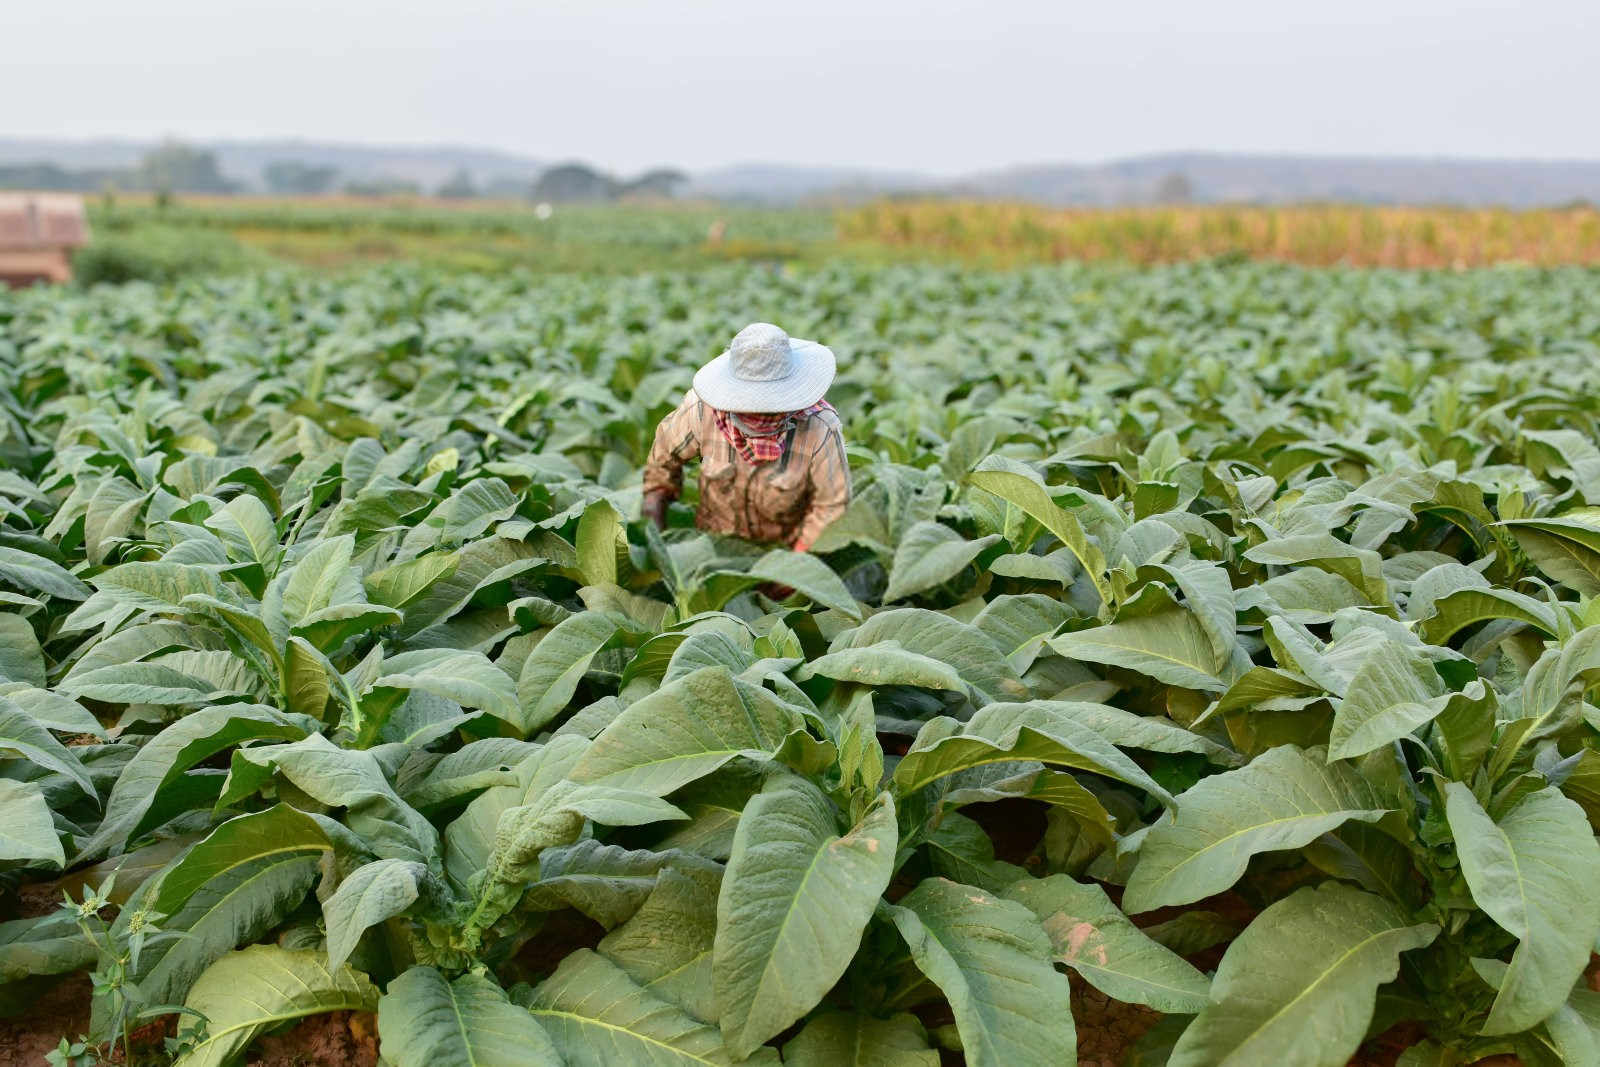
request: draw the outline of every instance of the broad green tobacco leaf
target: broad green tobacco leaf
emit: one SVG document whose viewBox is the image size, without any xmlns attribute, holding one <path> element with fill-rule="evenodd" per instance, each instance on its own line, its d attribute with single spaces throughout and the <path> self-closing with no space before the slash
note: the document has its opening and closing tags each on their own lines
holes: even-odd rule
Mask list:
<svg viewBox="0 0 1600 1067">
<path fill-rule="evenodd" d="M 374 681 L 373 686 L 428 692 L 466 707 L 478 708 L 514 726 L 522 725 L 522 717 L 513 680 L 480 653 L 437 649 L 422 649 L 386 657 L 381 664 L 382 674 Z"/>
<path fill-rule="evenodd" d="M 1435 717 L 1432 729 L 1432 742 L 1441 754 L 1443 767 L 1449 777 L 1458 781 L 1469 781 L 1492 747 L 1497 723 L 1498 700 L 1492 687 L 1481 681 L 1473 681 L 1462 692 L 1448 695 L 1443 710 Z"/>
<path fill-rule="evenodd" d="M 721 886 L 713 967 L 720 1024 L 730 1051 L 744 1057 L 814 1007 L 842 975 L 857 951 L 862 933 L 891 877 L 898 839 L 893 798 L 884 793 L 855 828 L 841 834 L 835 809 L 816 787 L 799 778 L 777 778 L 746 806 Z"/>
<path fill-rule="evenodd" d="M 1580 699 L 1583 689 L 1600 675 L 1600 626 L 1588 626 L 1559 645 L 1547 648 L 1527 673 L 1519 692 L 1520 715 L 1502 729 L 1490 752 L 1488 768 L 1492 778 L 1497 779 L 1511 767 L 1526 748 L 1561 731 L 1563 726 L 1581 716 Z"/>
<path fill-rule="evenodd" d="M 763 689 L 735 679 L 726 668 L 706 666 L 633 703 L 598 736 L 571 770 L 573 781 L 602 784 L 664 796 L 713 771 L 740 755 L 767 759 L 777 752 L 785 737 L 805 726 L 799 712 Z"/>
<path fill-rule="evenodd" d="M 439 851 L 439 833 L 423 816 L 400 799 L 386 777 L 383 766 L 372 752 L 339 748 L 315 732 L 303 740 L 287 744 L 236 749 L 218 807 L 229 806 L 259 791 L 278 774 L 319 803 L 345 809 L 344 822 L 377 857 L 398 858 L 426 863 L 435 860 Z"/>
<path fill-rule="evenodd" d="M 912 525 L 896 549 L 887 587 L 883 596 L 884 603 L 891 603 L 937 587 L 961 574 L 984 551 L 1001 540 L 1000 535 L 992 534 L 974 541 L 968 541 L 950 528 L 935 522 L 923 522 Z"/>
<path fill-rule="evenodd" d="M 1042 700 L 1018 704 L 991 704 L 984 710 L 993 713 L 998 709 L 1039 708 L 1090 728 L 1115 745 L 1164 753 L 1191 753 L 1203 755 L 1211 762 L 1224 765 L 1235 765 L 1242 761 L 1237 754 L 1204 736 L 1186 729 L 1164 716 L 1141 715 L 1108 705 L 1083 701 Z"/>
<path fill-rule="evenodd" d="M 1391 641 L 1381 644 L 1365 659 L 1337 704 L 1329 741 L 1329 759 L 1351 759 L 1388 744 L 1424 726 L 1444 710 L 1446 697 L 1443 684 L 1429 659 L 1419 651 Z"/>
<path fill-rule="evenodd" d="M 1580 979 L 1569 993 L 1566 1002 L 1549 1016 L 1537 1030 L 1517 1036 L 1532 1046 L 1530 1058 L 1537 1062 L 1541 1055 L 1554 1052 L 1561 1064 L 1591 1064 L 1600 1062 L 1600 994 L 1590 989 L 1586 981 Z M 1510 966 L 1498 960 L 1474 958 L 1471 964 L 1483 980 L 1498 991 L 1503 985 Z M 1453 1061 L 1446 1067 L 1457 1067 Z"/>
<path fill-rule="evenodd" d="M 547 850 L 540 854 L 537 880 L 530 886 L 521 906 L 526 909 L 552 911 L 571 906 L 610 930 L 630 919 L 654 890 L 662 872 L 670 866 L 707 874 L 720 874 L 719 865 L 688 852 L 624 848 L 590 838 Z"/>
<path fill-rule="evenodd" d="M 139 749 L 112 786 L 98 830 L 79 852 L 80 861 L 119 851 L 140 834 L 158 826 L 190 806 L 203 806 L 215 800 L 221 781 L 210 783 L 210 796 L 177 785 L 193 768 L 220 752 L 249 740 L 299 740 L 308 734 L 306 723 L 264 706 L 234 704 L 203 709 L 176 721 Z"/>
<path fill-rule="evenodd" d="M 396 1067 L 560 1067 L 563 1061 L 543 1028 L 527 1011 L 510 1001 L 503 990 L 487 978 L 471 973 L 449 980 L 433 967 L 413 967 L 390 983 L 377 1005 L 379 1034 L 383 1059 Z"/>
<path fill-rule="evenodd" d="M 951 812 L 944 815 L 936 829 L 929 833 L 923 844 L 933 873 L 961 883 L 976 886 L 990 892 L 1001 893 L 1010 885 L 1020 880 L 1031 880 L 1026 869 L 995 859 L 993 842 L 979 824 L 958 813 Z"/>
<path fill-rule="evenodd" d="M 368 596 L 373 602 L 403 611 L 422 597 L 437 583 L 453 575 L 459 563 L 459 555 L 454 552 L 432 552 L 391 566 L 370 574 L 363 580 Z"/>
<path fill-rule="evenodd" d="M 7 682 L 23 682 L 39 688 L 46 685 L 46 669 L 43 653 L 31 625 L 19 615 L 0 614 L 0 686 Z"/>
<path fill-rule="evenodd" d="M 1191 561 L 1181 565 L 1158 565 L 1156 569 L 1174 582 L 1184 594 L 1188 609 L 1209 640 L 1217 663 L 1224 664 L 1232 659 L 1237 645 L 1237 616 L 1236 598 L 1227 571 L 1217 564 L 1199 561 Z"/>
<path fill-rule="evenodd" d="M 891 781 L 903 797 L 949 774 L 992 763 L 1028 760 L 1098 773 L 1140 787 L 1164 803 L 1170 803 L 1173 797 L 1136 763 L 1116 748 L 1116 737 L 1107 737 L 1091 725 L 1079 720 L 1070 701 L 989 705 L 963 725 L 945 716 L 928 722 L 896 767 Z"/>
<path fill-rule="evenodd" d="M 1075 556 L 1104 602 L 1109 604 L 1112 599 L 1110 586 L 1105 576 L 1107 568 L 1105 557 L 1100 547 L 1092 543 L 1075 514 L 1057 505 L 1039 477 L 1032 469 L 1006 457 L 992 456 L 982 462 L 968 477 L 970 483 L 1016 505 L 1039 522 Z"/>
<path fill-rule="evenodd" d="M 634 915 L 598 943 L 597 950 L 622 969 L 645 990 L 671 1002 L 699 1020 L 715 1022 L 718 1016 L 712 967 L 717 920 L 717 905 L 722 875 L 720 868 L 689 865 L 681 867 L 669 863 L 656 877 L 654 887 Z"/>
<path fill-rule="evenodd" d="M 330 970 L 317 952 L 288 950 L 274 945 L 257 945 L 226 955 L 206 969 L 189 992 L 185 1005 L 206 1021 L 199 1042 L 174 1061 L 174 1067 L 222 1067 L 237 1060 L 257 1036 L 298 1019 L 338 1011 L 371 1011 L 378 1005 L 378 991 L 366 976 L 346 966 Z"/>
<path fill-rule="evenodd" d="M 1330 533 L 1305 533 L 1271 540 L 1244 551 L 1245 558 L 1256 563 L 1290 567 L 1311 566 L 1339 576 L 1361 591 L 1369 604 L 1382 605 L 1391 601 L 1387 584 L 1381 572 L 1381 557 L 1374 551 L 1354 547 L 1339 540 Z"/>
<path fill-rule="evenodd" d="M 756 1048 L 747 1058 L 734 1055 L 715 1026 L 700 1021 L 636 984 L 621 968 L 588 949 L 580 949 L 567 956 L 549 979 L 531 991 L 515 990 L 514 996 L 550 1036 L 567 1067 L 612 1067 L 621 1063 L 643 1067 L 729 1067 L 736 1063 L 760 1067 L 776 1067 L 780 1060 L 776 1049 Z"/>
<path fill-rule="evenodd" d="M 1280 746 L 1263 754 L 1246 766 L 1201 780 L 1177 798 L 1175 812 L 1164 816 L 1150 830 L 1139 850 L 1139 858 L 1123 898 L 1123 907 L 1132 914 L 1164 906 L 1191 903 L 1230 887 L 1243 873 L 1252 855 L 1301 847 L 1351 820 L 1375 822 L 1390 810 L 1375 790 L 1358 771 L 1343 763 L 1329 764 L 1292 746 Z"/>
<path fill-rule="evenodd" d="M 846 1012 L 829 1012 L 815 1016 L 796 1036 L 783 1046 L 783 1062 L 791 1067 L 939 1067 L 940 1053 L 929 1044 L 927 1032 L 916 1016 L 904 1013 L 885 1019 Z"/>
<path fill-rule="evenodd" d="M 153 620 L 131 626 L 100 638 L 90 645 L 72 664 L 63 681 L 99 667 L 119 665 L 139 661 L 161 653 L 182 649 L 225 648 L 220 636 L 207 627 L 167 620 Z"/>
<path fill-rule="evenodd" d="M 63 775 L 77 785 L 87 797 L 96 797 L 97 793 L 90 775 L 73 751 L 58 741 L 45 726 L 37 721 L 13 701 L 0 696 L 0 756 L 20 757 L 41 768 Z"/>
<path fill-rule="evenodd" d="M 846 649 L 828 654 L 808 662 L 795 673 L 795 680 L 802 681 L 815 677 L 831 678 L 837 681 L 869 686 L 888 685 L 907 685 L 963 693 L 967 691 L 966 684 L 952 667 L 938 660 L 901 648 L 896 642 L 886 641 L 868 647 Z"/>
<path fill-rule="evenodd" d="M 188 595 L 222 596 L 223 588 L 217 567 L 164 561 L 123 563 L 93 577 L 94 588 L 120 604 L 147 611 L 175 611 Z"/>
<path fill-rule="evenodd" d="M 30 686 L 25 683 L 0 683 L 0 694 L 19 707 L 40 725 L 55 733 L 74 735 L 90 735 L 103 740 L 107 735 L 106 728 L 83 706 L 60 692 Z"/>
<path fill-rule="evenodd" d="M 1552 787 L 1530 794 L 1497 821 L 1490 819 L 1465 784 L 1446 783 L 1446 811 L 1463 872 L 1477 905 L 1519 942 L 1482 1032 L 1489 1035 L 1517 1033 L 1535 1026 L 1559 1007 L 1583 971 L 1600 930 L 1600 896 L 1593 891 L 1600 878 L 1600 849 L 1580 807 Z"/>
<path fill-rule="evenodd" d="M 261 938 L 303 901 L 314 885 L 320 861 L 333 847 L 325 832 L 312 817 L 283 803 L 261 812 L 239 816 L 222 824 L 143 887 L 117 921 L 123 929 L 133 913 L 148 910 L 165 916 L 161 928 L 184 936 L 147 942 L 137 967 L 130 967 L 130 977 L 157 1003 L 174 1003 L 208 965 L 239 945 Z"/>
<path fill-rule="evenodd" d="M 595 656 L 614 641 L 620 627 L 607 615 L 585 610 L 558 623 L 541 641 L 525 661 L 516 686 L 520 712 L 514 721 L 525 735 L 533 733 L 554 719 L 565 710 Z"/>
<path fill-rule="evenodd" d="M 444 830 L 444 867 L 458 889 L 465 890 L 473 877 L 488 866 L 499 840 L 501 820 L 510 812 L 526 813 L 527 809 L 540 803 L 547 794 L 560 786 L 587 746 L 582 738 L 560 737 L 541 747 L 512 766 L 510 783 L 488 788 L 472 801 Z"/>
<path fill-rule="evenodd" d="M 753 579 L 791 587 L 817 604 L 837 610 L 851 618 L 861 618 L 861 607 L 842 580 L 821 560 L 811 554 L 775 549 L 758 558 L 746 573 Z"/>
<path fill-rule="evenodd" d="M 1585 597 L 1600 596 L 1600 507 L 1585 507 L 1550 518 L 1504 520 L 1499 526 L 1509 529 L 1523 551 L 1542 572 Z"/>
<path fill-rule="evenodd" d="M 1408 604 L 1408 617 L 1421 621 L 1420 636 L 1430 644 L 1443 645 L 1465 627 L 1493 619 L 1507 619 L 1527 624 L 1552 637 L 1557 635 L 1559 628 L 1554 610 L 1550 606 L 1522 593 L 1496 588 L 1476 570 L 1453 562 L 1430 569 L 1416 580 Z"/>
<path fill-rule="evenodd" d="M 1071 632 L 1053 638 L 1047 643 L 1058 655 L 1136 671 L 1173 686 L 1221 694 L 1229 685 L 1221 675 L 1227 665 L 1227 658 L 1219 658 L 1210 636 L 1197 618 L 1188 610 L 1180 608 Z"/>
<path fill-rule="evenodd" d="M 166 706 L 186 706 L 218 702 L 251 695 L 257 684 L 244 661 L 232 658 L 230 654 L 224 653 L 233 669 L 223 678 L 211 678 L 190 673 L 168 662 L 142 662 L 103 667 L 83 673 L 61 687 L 71 695 L 116 704 L 152 704 Z M 188 655 L 205 655 L 209 653 L 192 653 Z"/>
<path fill-rule="evenodd" d="M 1211 985 L 1212 1003 L 1203 1008 L 1175 1046 L 1168 1063 L 1175 1067 L 1272 1063 L 1286 1067 L 1337 1067 L 1348 1061 L 1366 1035 L 1378 987 L 1397 977 L 1400 953 L 1429 945 L 1440 932 L 1433 924 L 1413 924 L 1396 905 L 1350 886 L 1334 883 L 1301 889 L 1264 910 L 1227 949 Z"/>
<path fill-rule="evenodd" d="M 973 625 L 991 639 L 1005 655 L 1009 665 L 1020 673 L 1028 670 L 1040 654 L 1046 641 L 1078 613 L 1072 606 L 1056 599 L 1038 594 L 1001 596 L 989 601 L 973 621 Z"/>
<path fill-rule="evenodd" d="M 321 720 L 327 712 L 327 706 L 332 690 L 331 665 L 311 644 L 301 637 L 291 637 L 283 652 L 282 691 L 289 711 Z"/>
<path fill-rule="evenodd" d="M 329 965 L 336 968 L 347 960 L 356 947 L 362 934 L 370 927 L 402 913 L 416 902 L 431 874 L 425 865 L 398 859 L 385 859 L 362 865 L 344 879 L 332 896 L 323 902 Z"/>
<path fill-rule="evenodd" d="M 1075 1064 L 1076 1044 L 1067 977 L 1053 969 L 1051 944 L 1037 917 L 1024 906 L 939 877 L 925 880 L 896 904 L 882 906 L 907 944 L 918 968 L 943 992 L 953 1011 L 966 1060 L 973 1067 L 1004 1067 L 1015 1064 Z"/>
<path fill-rule="evenodd" d="M 204 524 L 225 544 L 230 560 L 258 567 L 264 579 L 274 572 L 281 553 L 279 533 L 268 509 L 257 497 L 246 493 L 238 495 L 204 520 Z"/>
<path fill-rule="evenodd" d="M 1001 896 L 1027 906 L 1038 918 L 1051 943 L 1057 961 L 1073 969 L 1105 994 L 1125 1003 L 1139 1003 L 1168 1014 L 1193 1014 L 1207 1008 L 1210 981 L 1190 964 L 1140 931 L 1110 900 L 1099 885 L 1079 883 L 1063 874 L 1040 879 L 1026 878 L 1002 890 Z"/>
<path fill-rule="evenodd" d="M 0 861 L 27 864 L 46 861 L 58 868 L 65 866 L 65 854 L 46 799 L 37 784 L 0 778 Z"/>
<path fill-rule="evenodd" d="M 484 595 L 498 587 L 508 587 L 512 580 L 548 565 L 549 561 L 532 544 L 503 537 L 492 537 L 466 544 L 456 553 L 457 563 L 453 570 L 434 579 L 425 590 L 407 602 L 400 631 L 409 638 L 456 615 L 476 596 Z"/>
<path fill-rule="evenodd" d="M 757 662 L 751 637 L 741 630 L 731 634 L 712 629 L 701 629 L 687 635 L 672 654 L 662 680 L 663 684 L 674 682 L 705 667 L 721 667 L 738 676 L 742 674 Z"/>
<path fill-rule="evenodd" d="M 42 556 L 12 547 L 0 546 L 0 580 L 26 590 L 69 601 L 85 601 L 90 595 L 90 588 L 59 565 Z"/>
<path fill-rule="evenodd" d="M 332 606 L 366 601 L 366 594 L 359 571 L 349 564 L 355 551 L 355 536 L 344 534 L 311 544 L 310 549 L 283 569 L 262 598 L 262 606 L 269 614 L 282 612 L 282 626 L 298 627 Z"/>
<path fill-rule="evenodd" d="M 628 548 L 625 524 L 616 509 L 608 500 L 598 500 L 586 507 L 578 522 L 576 536 L 577 565 L 586 585 L 617 584 L 628 567 Z"/>
<path fill-rule="evenodd" d="M 18 919 L 0 923 L 0 983 L 21 983 L 30 978 L 68 973 L 92 965 L 97 957 L 97 948 L 84 938 L 73 915 L 58 911 L 32 918 Z"/>
<path fill-rule="evenodd" d="M 859 627 L 841 634 L 830 644 L 829 653 L 836 653 L 848 649 L 868 649 L 881 643 L 894 642 L 900 648 L 946 664 L 978 692 L 982 703 L 1011 698 L 1024 700 L 1032 694 L 1006 661 L 1002 651 L 981 630 L 943 614 L 919 608 L 903 608 L 875 613 Z"/>
</svg>

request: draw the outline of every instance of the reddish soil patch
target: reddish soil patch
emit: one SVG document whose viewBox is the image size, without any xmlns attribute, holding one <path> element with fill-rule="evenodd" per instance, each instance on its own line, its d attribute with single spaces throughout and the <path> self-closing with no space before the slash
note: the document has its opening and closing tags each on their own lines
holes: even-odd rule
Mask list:
<svg viewBox="0 0 1600 1067">
<path fill-rule="evenodd" d="M 78 974 L 67 978 L 41 994 L 38 1000 L 26 1014 L 16 1018 L 0 1020 L 0 1067 L 38 1067 L 45 1062 L 46 1053 L 57 1047 L 62 1037 L 75 1038 L 88 1029 L 91 985 L 86 975 Z"/>
<path fill-rule="evenodd" d="M 282 1034 L 257 1039 L 246 1057 L 246 1064 L 255 1067 L 376 1067 L 378 1056 L 375 1015 L 371 1013 L 336 1012 L 307 1019 Z"/>
<path fill-rule="evenodd" d="M 1142 1006 L 1127 1004 L 1114 1000 L 1072 974 L 1072 1008 L 1076 1026 L 1079 1067 L 1119 1067 L 1133 1045 L 1163 1018 L 1161 1014 Z"/>
</svg>

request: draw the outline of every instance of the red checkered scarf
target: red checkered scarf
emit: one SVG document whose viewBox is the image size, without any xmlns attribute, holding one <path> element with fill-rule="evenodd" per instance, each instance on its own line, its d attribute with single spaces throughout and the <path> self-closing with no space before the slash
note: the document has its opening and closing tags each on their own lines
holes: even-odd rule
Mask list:
<svg viewBox="0 0 1600 1067">
<path fill-rule="evenodd" d="M 825 399 L 799 411 L 768 414 L 735 413 L 713 408 L 714 420 L 723 437 L 748 463 L 755 464 L 772 461 L 781 457 L 785 446 L 786 431 L 793 422 L 823 411 L 836 411 Z"/>
</svg>

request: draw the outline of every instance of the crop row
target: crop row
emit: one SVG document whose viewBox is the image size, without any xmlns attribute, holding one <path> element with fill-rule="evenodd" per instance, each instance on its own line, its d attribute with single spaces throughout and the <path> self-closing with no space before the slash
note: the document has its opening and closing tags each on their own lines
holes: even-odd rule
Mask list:
<svg viewBox="0 0 1600 1067">
<path fill-rule="evenodd" d="M 1073 982 L 1164 1015 L 1138 1050 L 1172 1064 L 1344 1064 L 1364 1040 L 1404 1023 L 1410 1063 L 1457 1063 L 1508 1051 L 1533 1064 L 1600 1060 L 1600 998 L 1583 979 L 1600 927 L 1600 710 L 1600 275 L 1582 270 L 1413 274 L 1208 265 L 1149 270 L 1072 267 L 995 274 L 930 267 L 538 279 L 381 270 L 337 280 L 283 274 L 0 296 L 0 877 L 25 899 L 69 894 L 62 907 L 0 922 L 0 1007 L 23 1010 L 47 983 L 87 970 L 96 990 L 85 1046 L 208 1066 L 237 1060 L 260 1034 L 326 1011 L 375 1011 L 382 1056 L 394 1065 L 795 1063 L 1050 1065 L 1074 1062 Z M 654 428 L 699 365 L 751 318 L 833 345 L 856 498 L 809 555 L 716 539 L 692 528 L 692 491 L 661 533 L 637 521 L 639 469 Z M 170 1019 L 164 1052 L 144 1041 L 152 1018 Z"/>
</svg>

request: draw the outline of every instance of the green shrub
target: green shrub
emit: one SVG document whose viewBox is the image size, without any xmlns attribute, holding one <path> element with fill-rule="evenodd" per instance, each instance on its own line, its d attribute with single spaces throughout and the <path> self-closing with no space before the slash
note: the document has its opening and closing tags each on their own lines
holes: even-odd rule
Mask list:
<svg viewBox="0 0 1600 1067">
<path fill-rule="evenodd" d="M 100 283 L 118 284 L 138 280 L 165 283 L 192 276 L 234 273 L 266 264 L 266 257 L 243 246 L 229 235 L 214 231 L 158 226 L 144 226 L 102 235 L 74 255 L 74 273 L 81 285 L 90 286 Z"/>
</svg>

